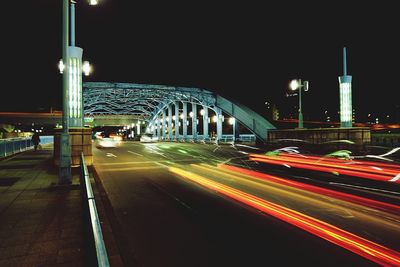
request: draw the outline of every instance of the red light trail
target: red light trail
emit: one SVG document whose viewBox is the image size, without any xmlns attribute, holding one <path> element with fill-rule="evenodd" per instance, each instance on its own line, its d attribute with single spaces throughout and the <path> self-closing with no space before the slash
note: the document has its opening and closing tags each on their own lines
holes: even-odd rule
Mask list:
<svg viewBox="0 0 400 267">
<path fill-rule="evenodd" d="M 400 266 L 400 253 L 391 249 L 378 244 L 358 236 L 332 225 L 291 209 L 283 207 L 255 196 L 249 194 L 225 185 L 208 179 L 202 176 L 174 167 L 169 167 L 170 171 L 191 181 L 218 192 L 240 202 L 262 211 L 281 220 L 291 224 L 328 241 L 344 248 L 383 266 Z"/>
<path fill-rule="evenodd" d="M 400 174 L 399 170 L 396 170 L 397 167 L 388 168 L 386 165 L 386 169 L 380 168 L 371 168 L 375 166 L 367 166 L 363 165 L 361 166 L 345 164 L 349 162 L 344 161 L 338 162 L 332 159 L 328 161 L 322 160 L 323 158 L 319 158 L 319 160 L 314 160 L 310 158 L 294 156 L 271 156 L 256 154 L 250 154 L 249 159 L 255 161 L 278 165 L 286 164 L 285 166 L 331 173 L 337 173 L 351 176 L 364 178 L 388 182 L 400 183 L 400 179 L 393 179 Z"/>
<path fill-rule="evenodd" d="M 232 171 L 236 173 L 240 173 L 261 179 L 278 183 L 320 194 L 355 203 L 388 212 L 395 214 L 400 214 L 400 206 L 388 203 L 378 201 L 362 197 L 349 194 L 315 186 L 300 182 L 287 180 L 279 177 L 250 170 L 242 168 L 224 164 L 220 164 L 219 167 L 225 169 Z"/>
</svg>

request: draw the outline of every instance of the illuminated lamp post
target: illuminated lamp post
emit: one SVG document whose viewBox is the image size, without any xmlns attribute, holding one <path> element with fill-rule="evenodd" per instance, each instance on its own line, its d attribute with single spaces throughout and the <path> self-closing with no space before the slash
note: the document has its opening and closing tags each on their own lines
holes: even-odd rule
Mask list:
<svg viewBox="0 0 400 267">
<path fill-rule="evenodd" d="M 346 50 L 344 46 L 343 51 L 343 76 L 339 76 L 340 104 L 340 127 L 347 128 L 352 127 L 352 88 L 351 84 L 352 80 L 352 76 L 348 75 L 347 74 Z"/>
<path fill-rule="evenodd" d="M 68 91 L 68 77 L 69 69 L 66 64 L 60 64 L 60 67 L 63 66 L 60 70 L 63 69 L 63 92 L 62 96 L 63 100 L 63 115 L 62 117 L 63 131 L 60 136 L 60 144 L 59 183 L 61 184 L 72 183 L 71 170 L 71 152 L 69 136 L 69 126 Z M 62 56 L 63 60 L 68 59 L 69 29 L 68 20 L 69 22 L 69 0 L 63 0 L 63 21 L 62 52 Z"/>
<path fill-rule="evenodd" d="M 62 32 L 62 56 L 63 60 L 62 65 L 60 62 L 60 72 L 62 69 L 63 77 L 63 94 L 62 92 L 63 114 L 62 119 L 63 131 L 60 136 L 60 151 L 59 174 L 59 184 L 69 184 L 72 182 L 71 169 L 71 152 L 69 128 L 71 122 L 73 126 L 78 125 L 82 126 L 83 122 L 83 116 L 81 116 L 79 122 L 79 113 L 83 114 L 82 107 L 82 100 L 81 93 L 79 97 L 79 86 L 82 87 L 81 76 L 81 66 L 82 49 L 74 46 L 75 40 L 75 17 L 74 6 L 75 2 L 71 0 L 71 46 L 69 46 L 69 6 L 70 0 L 63 0 L 63 7 L 62 11 L 63 15 Z M 97 5 L 97 0 L 90 0 L 90 5 Z M 75 118 L 71 121 L 70 120 L 71 118 Z"/>
<path fill-rule="evenodd" d="M 289 86 L 292 91 L 298 90 L 299 92 L 299 100 L 298 119 L 298 128 L 301 129 L 303 128 L 303 123 L 302 104 L 302 92 L 301 94 L 302 89 L 302 87 L 304 91 L 308 91 L 309 84 L 308 81 L 301 82 L 301 79 L 296 79 L 291 81 Z"/>
</svg>

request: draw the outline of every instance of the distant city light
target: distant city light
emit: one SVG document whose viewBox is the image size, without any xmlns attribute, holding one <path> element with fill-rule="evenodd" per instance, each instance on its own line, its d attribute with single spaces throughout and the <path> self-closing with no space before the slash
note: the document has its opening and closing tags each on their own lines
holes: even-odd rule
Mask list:
<svg viewBox="0 0 400 267">
<path fill-rule="evenodd" d="M 229 124 L 232 125 L 235 123 L 235 118 L 231 117 L 230 119 L 229 117 Z"/>
<path fill-rule="evenodd" d="M 193 112 L 190 112 L 189 115 L 192 119 L 193 116 Z"/>
<path fill-rule="evenodd" d="M 202 115 L 203 116 L 205 112 L 204 109 L 201 109 L 200 111 L 200 115 Z"/>
</svg>

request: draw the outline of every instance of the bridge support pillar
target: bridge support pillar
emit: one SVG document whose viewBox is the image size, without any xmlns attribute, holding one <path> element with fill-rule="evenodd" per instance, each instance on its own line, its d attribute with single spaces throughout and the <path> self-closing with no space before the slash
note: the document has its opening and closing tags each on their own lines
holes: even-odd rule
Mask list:
<svg viewBox="0 0 400 267">
<path fill-rule="evenodd" d="M 222 124 L 223 120 L 222 122 L 223 117 L 222 114 L 222 110 L 220 108 L 216 108 L 217 124 L 217 139 L 218 141 L 222 139 Z"/>
<path fill-rule="evenodd" d="M 209 125 L 208 108 L 207 106 L 203 106 L 203 113 L 204 111 L 203 118 L 203 139 L 206 140 L 209 138 L 209 132 L 208 134 Z"/>
<path fill-rule="evenodd" d="M 187 138 L 187 128 L 188 124 L 187 117 L 187 102 L 182 102 L 183 106 L 183 127 L 182 125 L 183 129 L 183 138 L 186 142 Z"/>
<path fill-rule="evenodd" d="M 158 114 L 155 120 L 155 123 L 156 135 L 158 138 L 159 141 L 160 139 L 160 118 L 158 116 Z"/>
<path fill-rule="evenodd" d="M 152 121 L 151 128 L 150 129 L 153 135 L 156 136 L 157 134 L 157 125 L 155 120 L 153 123 Z"/>
<path fill-rule="evenodd" d="M 175 139 L 178 140 L 179 138 L 179 101 L 176 101 L 174 105 L 175 107 L 175 121 L 174 119 L 175 127 Z"/>
<path fill-rule="evenodd" d="M 234 142 L 235 142 L 240 139 L 240 133 L 239 122 L 237 120 L 236 118 L 233 126 L 234 128 L 233 139 L 234 137 Z"/>
<path fill-rule="evenodd" d="M 192 104 L 192 134 L 193 140 L 197 140 L 197 104 L 193 103 Z"/>
<path fill-rule="evenodd" d="M 170 142 L 172 139 L 172 106 L 170 103 L 168 106 L 168 138 Z"/>
<path fill-rule="evenodd" d="M 166 138 L 166 111 L 164 108 L 162 111 L 162 139 L 165 140 Z"/>
</svg>

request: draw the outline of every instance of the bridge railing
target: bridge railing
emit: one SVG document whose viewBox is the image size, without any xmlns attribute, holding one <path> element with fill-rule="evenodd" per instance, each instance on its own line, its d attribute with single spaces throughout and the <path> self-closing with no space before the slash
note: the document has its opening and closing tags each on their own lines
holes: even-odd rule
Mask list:
<svg viewBox="0 0 400 267">
<path fill-rule="evenodd" d="M 98 216 L 95 200 L 93 192 L 91 185 L 89 174 L 83 153 L 81 153 L 80 158 L 80 165 L 81 169 L 80 180 L 82 197 L 84 208 L 85 223 L 87 238 L 86 237 L 87 245 L 90 251 L 90 254 L 88 259 L 91 267 L 92 266 L 106 267 L 110 266 L 101 228 L 100 220 Z"/>
<path fill-rule="evenodd" d="M 0 139 L 0 158 L 10 156 L 14 154 L 28 150 L 33 148 L 33 144 L 30 137 L 18 137 L 14 138 Z M 53 136 L 40 136 L 41 142 L 39 143 L 43 144 L 41 145 L 48 144 L 55 142 Z"/>
<path fill-rule="evenodd" d="M 253 134 L 240 134 L 238 138 L 236 138 L 235 142 L 253 143 L 255 143 L 256 139 L 256 136 Z M 232 142 L 234 138 L 234 135 L 232 134 L 228 135 L 222 135 L 221 142 Z"/>
<path fill-rule="evenodd" d="M 194 140 L 192 135 L 188 135 L 186 140 L 185 141 L 181 135 L 177 140 L 174 135 L 173 137 L 170 141 L 167 136 L 167 140 L 166 138 L 165 141 L 180 142 L 186 142 L 215 143 L 216 141 L 216 137 L 214 137 L 204 138 L 203 135 L 197 135 L 197 139 L 195 140 Z M 236 138 L 235 142 L 251 143 L 255 143 L 256 141 L 256 136 L 253 134 L 240 134 L 238 138 Z M 232 143 L 234 138 L 233 134 L 230 134 L 226 135 L 222 135 L 221 140 L 220 138 L 219 143 Z"/>
</svg>

